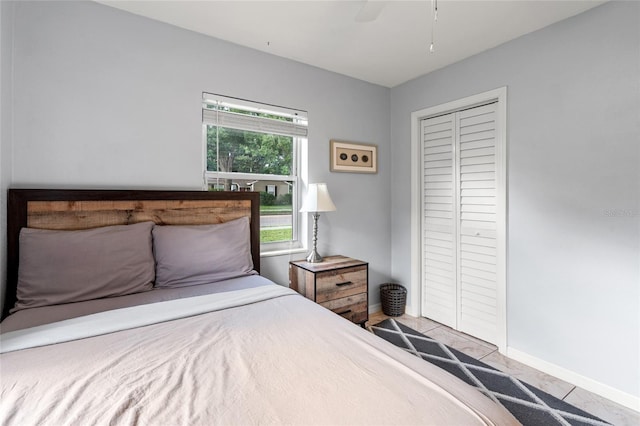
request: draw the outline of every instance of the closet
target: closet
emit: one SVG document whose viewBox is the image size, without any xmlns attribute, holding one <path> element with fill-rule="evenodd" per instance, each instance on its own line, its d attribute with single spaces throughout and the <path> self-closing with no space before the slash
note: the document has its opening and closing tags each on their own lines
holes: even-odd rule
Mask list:
<svg viewBox="0 0 640 426">
<path fill-rule="evenodd" d="M 503 137 L 497 125 L 497 101 L 421 120 L 422 189 L 421 193 L 422 233 L 422 314 L 426 317 L 491 343 L 499 344 L 504 323 L 504 293 L 505 195 L 503 177 L 504 160 Z"/>
</svg>

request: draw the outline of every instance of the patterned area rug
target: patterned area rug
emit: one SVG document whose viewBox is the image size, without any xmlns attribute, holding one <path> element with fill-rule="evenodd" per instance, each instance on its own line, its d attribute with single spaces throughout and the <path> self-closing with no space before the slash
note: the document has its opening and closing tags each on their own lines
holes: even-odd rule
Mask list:
<svg viewBox="0 0 640 426">
<path fill-rule="evenodd" d="M 370 328 L 374 334 L 445 370 L 471 385 L 476 387 L 488 397 L 506 408 L 525 426 L 580 425 L 610 425 L 602 420 L 580 409 L 494 368 L 403 325 L 393 319 L 388 319 Z"/>
</svg>

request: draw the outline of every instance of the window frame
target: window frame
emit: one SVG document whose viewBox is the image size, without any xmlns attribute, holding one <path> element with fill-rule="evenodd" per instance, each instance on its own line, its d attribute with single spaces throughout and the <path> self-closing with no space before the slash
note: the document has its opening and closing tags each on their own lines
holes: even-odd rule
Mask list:
<svg viewBox="0 0 640 426">
<path fill-rule="evenodd" d="M 307 248 L 307 217 L 300 212 L 302 197 L 302 188 L 306 179 L 306 165 L 303 161 L 306 157 L 306 146 L 307 136 L 293 135 L 283 135 L 292 137 L 292 162 L 290 175 L 282 175 L 254 173 L 209 171 L 207 159 L 207 126 L 215 126 L 231 128 L 236 127 L 211 122 L 207 120 L 205 104 L 215 100 L 219 105 L 232 106 L 240 109 L 294 117 L 293 124 L 299 132 L 299 126 L 295 126 L 297 117 L 302 122 L 302 126 L 306 127 L 308 122 L 307 115 L 305 111 L 283 107 L 203 92 L 202 107 L 203 186 L 203 190 L 208 190 L 210 184 L 216 184 L 222 179 L 249 180 L 287 182 L 293 182 L 292 197 L 292 239 L 285 241 L 260 243 L 260 256 L 269 256 L 301 252 L 305 252 Z M 255 130 L 249 130 L 260 133 L 283 134 L 265 130 Z"/>
</svg>

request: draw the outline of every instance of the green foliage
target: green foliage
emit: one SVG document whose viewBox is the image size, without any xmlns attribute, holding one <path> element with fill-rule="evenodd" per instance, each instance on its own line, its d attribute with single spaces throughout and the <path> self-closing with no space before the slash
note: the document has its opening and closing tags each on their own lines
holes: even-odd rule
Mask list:
<svg viewBox="0 0 640 426">
<path fill-rule="evenodd" d="M 291 206 L 292 204 L 292 193 L 286 193 L 288 194 L 283 194 L 278 196 L 275 201 L 275 204 L 278 205 Z"/>
<path fill-rule="evenodd" d="M 214 126 L 207 126 L 207 171 L 233 172 L 288 175 L 292 173 L 293 155 L 293 137 L 270 134 L 246 131 Z M 215 141 L 219 141 L 217 147 Z"/>
<path fill-rule="evenodd" d="M 260 234 L 260 239 L 261 243 L 273 242 L 284 241 L 290 241 L 292 238 L 292 227 L 282 228 L 273 229 L 265 228 L 261 229 Z"/>
<path fill-rule="evenodd" d="M 260 192 L 260 205 L 268 206 L 272 206 L 276 204 L 276 197 L 273 195 L 267 192 Z"/>
</svg>

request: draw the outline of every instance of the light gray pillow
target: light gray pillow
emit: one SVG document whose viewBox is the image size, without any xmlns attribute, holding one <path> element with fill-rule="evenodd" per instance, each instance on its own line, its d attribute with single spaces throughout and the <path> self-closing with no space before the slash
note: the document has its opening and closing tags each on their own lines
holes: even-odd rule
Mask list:
<svg viewBox="0 0 640 426">
<path fill-rule="evenodd" d="M 144 222 L 139 224 L 112 226 L 86 230 L 70 231 L 47 230 L 27 228 L 21 230 L 19 240 L 19 265 L 17 291 L 17 302 L 11 312 L 22 309 L 82 301 L 141 292 L 152 289 L 155 275 L 151 232 L 154 222 Z"/>
<path fill-rule="evenodd" d="M 155 226 L 152 231 L 153 237 L 153 247 L 156 263 L 156 287 L 170 288 L 204 284 L 220 281 L 244 275 L 254 274 L 250 246 L 250 237 L 249 218 L 245 217 L 220 224 L 189 226 Z"/>
</svg>

